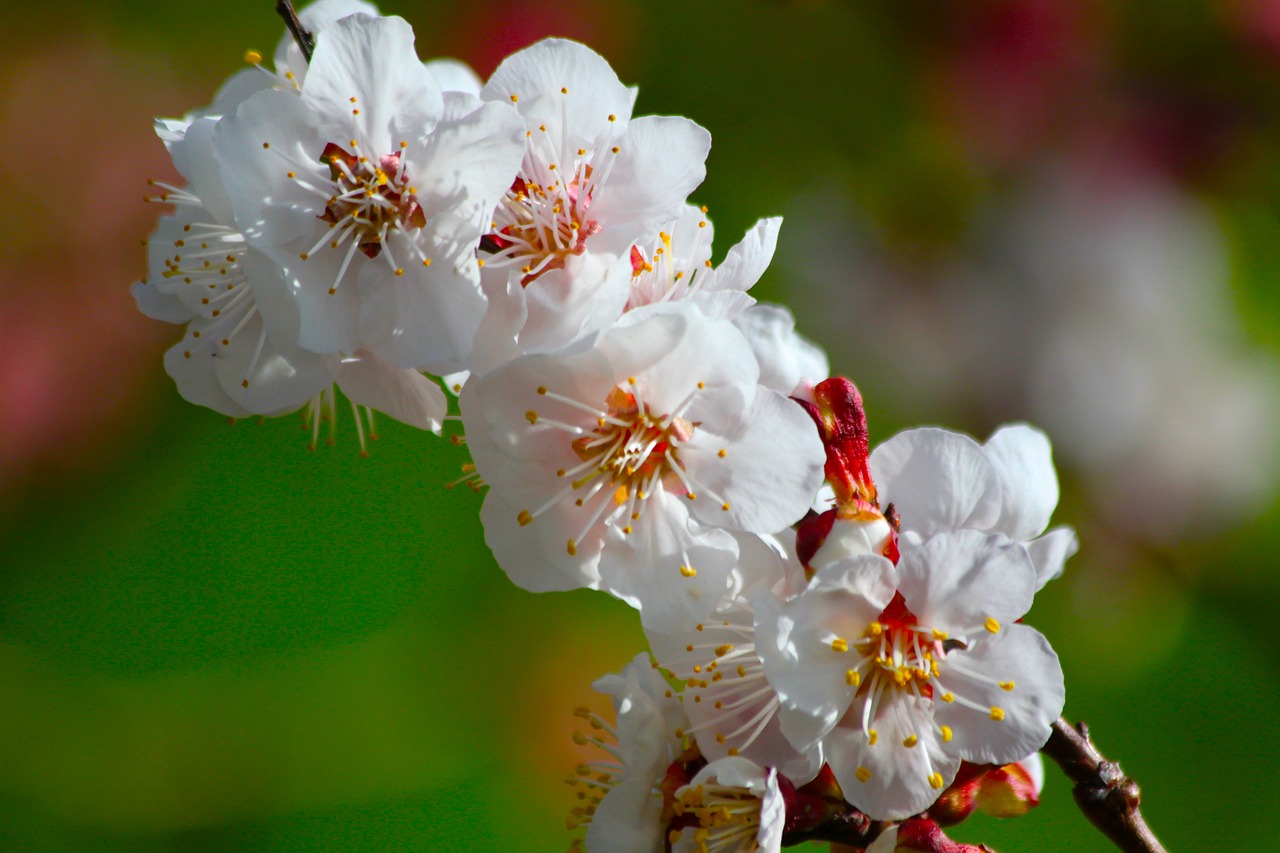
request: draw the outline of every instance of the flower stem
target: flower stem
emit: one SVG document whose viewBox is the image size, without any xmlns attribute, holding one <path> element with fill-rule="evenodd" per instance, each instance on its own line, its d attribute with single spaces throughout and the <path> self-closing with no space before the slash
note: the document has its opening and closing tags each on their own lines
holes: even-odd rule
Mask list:
<svg viewBox="0 0 1280 853">
<path fill-rule="evenodd" d="M 1147 825 L 1140 812 L 1140 789 L 1136 782 L 1125 775 L 1117 763 L 1106 759 L 1092 743 L 1087 725 L 1082 722 L 1073 726 L 1062 717 L 1053 724 L 1051 736 L 1041 752 L 1054 761 L 1075 784 L 1073 793 L 1078 806 L 1088 819 L 1121 850 L 1127 853 L 1168 853 Z"/>
<path fill-rule="evenodd" d="M 276 10 L 278 15 L 283 19 L 289 31 L 298 45 L 306 62 L 310 63 L 314 51 L 315 43 L 315 36 L 303 26 L 298 17 L 291 0 L 277 0 Z"/>
</svg>

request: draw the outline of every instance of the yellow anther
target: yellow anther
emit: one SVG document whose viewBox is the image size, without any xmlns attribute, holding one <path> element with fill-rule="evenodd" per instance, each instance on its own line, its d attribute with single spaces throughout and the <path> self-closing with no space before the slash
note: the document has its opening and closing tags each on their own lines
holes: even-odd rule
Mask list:
<svg viewBox="0 0 1280 853">
<path fill-rule="evenodd" d="M 855 687 L 859 686 L 861 679 L 860 675 L 855 669 L 851 669 L 846 672 L 846 685 Z"/>
<path fill-rule="evenodd" d="M 516 94 L 511 94 L 510 97 L 511 102 L 515 103 L 519 101 L 519 96 Z"/>
<path fill-rule="evenodd" d="M 404 269 L 402 268 L 397 268 L 395 271 L 395 275 L 398 276 L 403 276 L 404 274 Z"/>
<path fill-rule="evenodd" d="M 588 742 L 588 740 L 584 734 L 576 730 L 573 734 L 573 739 L 574 743 L 581 746 L 585 746 Z"/>
<path fill-rule="evenodd" d="M 941 726 L 940 729 L 943 742 L 950 742 L 953 737 L 953 732 L 951 728 L 947 726 Z"/>
<path fill-rule="evenodd" d="M 624 484 L 619 486 L 615 492 L 614 495 L 615 504 L 620 506 L 626 503 L 629 497 L 629 491 L 628 486 Z"/>
<path fill-rule="evenodd" d="M 932 636 L 934 640 L 941 641 L 948 639 L 948 633 L 935 628 L 932 631 Z"/>
<path fill-rule="evenodd" d="M 687 578 L 693 578 L 697 575 L 696 569 L 691 566 L 683 565 L 679 567 L 680 574 Z"/>
<path fill-rule="evenodd" d="M 244 61 L 249 64 L 256 65 L 261 63 L 263 58 L 261 53 L 259 51 L 250 49 L 245 52 L 244 57 Z"/>
<path fill-rule="evenodd" d="M 617 121 L 617 116 L 611 113 L 608 117 L 608 121 L 613 122 Z"/>
<path fill-rule="evenodd" d="M 859 766 L 855 772 L 855 776 L 858 781 L 862 783 L 868 782 L 872 776 L 872 771 L 864 766 Z"/>
<path fill-rule="evenodd" d="M 728 643 L 717 646 L 714 650 L 715 655 L 719 657 L 723 656 L 734 649 L 733 644 L 726 644 Z"/>
<path fill-rule="evenodd" d="M 576 542 L 572 539 L 567 540 L 566 550 L 569 556 L 576 556 L 577 550 Z"/>
<path fill-rule="evenodd" d="M 990 719 L 994 721 L 1001 721 L 1005 718 L 1005 713 L 1003 709 L 998 707 L 993 706 L 990 711 Z"/>
<path fill-rule="evenodd" d="M 912 748 L 918 744 L 918 737 L 913 734 L 905 738 L 902 742 L 903 746 L 907 748 Z"/>
<path fill-rule="evenodd" d="M 544 386 L 539 386 L 536 390 L 537 394 L 542 395 L 547 395 L 547 388 Z"/>
<path fill-rule="evenodd" d="M 727 741 L 724 735 L 720 733 L 716 733 L 716 739 L 717 743 L 722 745 Z"/>
<path fill-rule="evenodd" d="M 538 415 L 536 411 L 532 410 L 528 410 L 525 414 L 525 418 L 531 425 L 536 424 L 538 419 Z"/>
<path fill-rule="evenodd" d="M 717 454 L 719 458 L 724 458 L 728 455 L 726 449 L 720 449 Z"/>
<path fill-rule="evenodd" d="M 622 532 L 626 535 L 630 535 L 633 531 L 633 528 L 629 525 L 627 525 L 622 528 Z"/>
<path fill-rule="evenodd" d="M 1003 681 L 998 683 L 1001 689 L 1007 692 L 1012 691 L 1015 686 L 1015 682 L 1011 680 L 1012 681 Z"/>
<path fill-rule="evenodd" d="M 868 745 L 875 745 L 878 741 L 878 732 L 874 729 L 870 729 L 868 732 Z"/>
<path fill-rule="evenodd" d="M 953 693 L 949 692 L 945 692 L 940 697 L 943 702 L 951 703 L 955 701 L 955 697 Z"/>
<path fill-rule="evenodd" d="M 843 653 L 848 651 L 848 643 L 846 639 L 837 637 L 831 643 L 831 647 L 834 652 Z"/>
<path fill-rule="evenodd" d="M 617 155 L 620 151 L 620 147 L 616 146 L 615 146 L 611 148 L 611 152 Z"/>
<path fill-rule="evenodd" d="M 739 665 L 736 670 L 739 677 L 746 677 L 746 671 L 744 665 Z"/>
<path fill-rule="evenodd" d="M 520 526 L 525 526 L 532 522 L 533 518 L 532 514 L 527 510 L 522 510 L 518 513 L 517 520 Z"/>
<path fill-rule="evenodd" d="M 867 626 L 866 633 L 870 636 L 880 636 L 884 631 L 883 625 L 877 622 L 874 622 Z"/>
<path fill-rule="evenodd" d="M 722 510 L 725 511 L 730 511 L 731 507 L 729 503 L 727 502 L 726 502 L 722 504 Z"/>
<path fill-rule="evenodd" d="M 429 258 L 425 258 L 422 263 L 424 267 L 427 267 L 431 266 L 432 260 Z"/>
<path fill-rule="evenodd" d="M 984 621 L 984 626 L 986 630 L 993 634 L 998 633 L 1001 627 L 999 622 L 993 617 L 989 617 Z"/>
<path fill-rule="evenodd" d="M 568 91 L 567 87 L 562 87 L 561 89 L 561 93 L 563 94 L 567 94 L 569 92 Z"/>
<path fill-rule="evenodd" d="M 935 772 L 930 774 L 928 778 L 929 783 L 932 789 L 937 790 L 941 790 L 945 784 L 943 778 L 939 773 Z"/>
</svg>

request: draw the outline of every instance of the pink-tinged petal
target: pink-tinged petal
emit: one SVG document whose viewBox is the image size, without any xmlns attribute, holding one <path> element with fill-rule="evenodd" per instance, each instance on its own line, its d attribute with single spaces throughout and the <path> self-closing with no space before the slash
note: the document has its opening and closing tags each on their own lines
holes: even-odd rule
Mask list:
<svg viewBox="0 0 1280 853">
<path fill-rule="evenodd" d="M 189 335 L 165 353 L 164 360 L 165 370 L 175 382 L 179 393 L 185 400 L 195 405 L 206 407 L 231 417 L 244 417 L 252 414 L 231 399 L 216 376 L 214 352 L 206 347 L 194 347 Z"/>
<path fill-rule="evenodd" d="M 1032 539 L 1044 531 L 1059 499 L 1059 490 L 1049 439 L 1042 431 L 1025 424 L 1014 424 L 1001 427 L 991 436 L 983 447 L 991 460 L 1001 484 L 1002 506 L 998 521 L 992 529 L 1020 541 Z"/>
<path fill-rule="evenodd" d="M 138 281 L 129 288 L 139 310 L 148 317 L 165 322 L 179 324 L 189 322 L 195 315 L 178 297 L 160 292 L 146 282 Z"/>
<path fill-rule="evenodd" d="M 559 532 L 561 525 L 560 515 L 566 511 L 559 506 L 549 509 L 543 523 L 520 525 L 517 520 L 519 509 L 503 501 L 495 490 L 490 489 L 481 510 L 485 539 L 497 562 L 513 583 L 532 592 L 561 591 L 582 588 L 599 589 L 598 560 L 604 537 L 598 532 L 580 541 L 577 556 L 571 557 L 565 552 L 564 541 Z"/>
<path fill-rule="evenodd" d="M 936 534 L 918 544 L 905 539 L 899 541 L 901 555 L 898 565 L 898 587 L 908 607 L 922 625 L 940 630 L 958 639 L 996 633 L 1023 616 L 1030 608 L 1035 589 L 1035 572 L 1025 548 L 1000 534 L 987 535 L 972 529 Z"/>
<path fill-rule="evenodd" d="M 631 96 L 606 61 L 587 46 L 564 39 L 546 39 L 507 57 L 494 72 L 481 92 L 481 99 L 515 105 L 530 129 L 545 125 L 563 134 L 561 144 L 567 148 L 604 141 L 622 133 L 631 115 Z"/>
<path fill-rule="evenodd" d="M 927 701 L 896 690 L 883 692 L 868 727 L 876 733 L 874 745 L 862 728 L 862 698 L 851 707 L 847 716 L 824 739 L 827 760 L 848 801 L 874 819 L 901 819 L 920 812 L 932 804 L 953 779 L 960 766 L 960 758 L 946 751 L 932 720 Z"/>
<path fill-rule="evenodd" d="M 902 432 L 877 447 L 870 455 L 870 471 L 879 491 L 881 506 L 893 503 L 899 512 L 903 529 L 915 531 L 926 537 L 940 531 L 963 528 L 988 529 L 997 521 L 1001 507 L 1000 482 L 993 465 L 980 445 L 967 436 L 937 428 L 922 428 Z"/>
<path fill-rule="evenodd" d="M 687 631 L 708 618 L 729 592 L 731 575 L 738 561 L 737 541 L 725 531 L 697 529 L 691 526 L 682 500 L 661 490 L 650 497 L 640 518 L 630 523 L 631 533 L 624 533 L 616 524 L 609 529 L 599 567 L 602 587 L 639 610 L 645 629 L 663 632 Z"/>
<path fill-rule="evenodd" d="M 1013 762 L 1041 748 L 1048 739 L 1053 721 L 1061 715 L 1065 699 L 1063 674 L 1056 654 L 1038 631 L 1022 624 L 1004 625 L 999 634 L 975 641 L 967 650 L 954 650 L 941 661 L 938 682 L 957 699 L 933 703 L 937 723 L 949 726 L 955 735 L 947 746 L 954 754 L 974 763 L 1000 765 Z"/>
<path fill-rule="evenodd" d="M 734 323 L 747 337 L 760 365 L 760 384 L 790 397 L 797 388 L 806 382 L 816 383 L 831 375 L 826 353 L 818 346 L 796 332 L 794 318 L 785 306 L 761 303 L 747 308 L 734 318 Z"/>
<path fill-rule="evenodd" d="M 474 225 L 474 234 L 461 235 L 466 255 L 472 255 L 482 233 L 489 228 L 497 201 L 510 188 L 519 168 L 525 149 L 524 125 L 517 113 L 508 106 L 494 103 L 486 104 L 468 94 L 450 93 L 445 98 L 445 116 L 427 140 L 424 147 L 411 158 L 419 172 L 412 178 L 419 200 L 430 217 L 447 211 L 459 220 Z"/>
<path fill-rule="evenodd" d="M 625 307 L 631 271 L 627 257 L 588 253 L 569 257 L 564 268 L 546 271 L 522 289 L 528 316 L 519 337 L 520 350 L 530 353 L 556 351 L 572 345 L 589 346 L 597 336 L 615 323 Z"/>
<path fill-rule="evenodd" d="M 357 357 L 343 360 L 337 376 L 337 383 L 344 394 L 356 404 L 366 406 L 412 426 L 439 434 L 448 409 L 447 399 L 437 383 L 413 369 L 398 369 L 368 353 Z"/>
<path fill-rule="evenodd" d="M 403 266 L 394 269 L 379 258 L 365 264 L 359 275 L 359 336 L 362 343 L 379 357 L 398 367 L 423 369 L 438 374 L 458 370 L 471 349 L 486 309 L 486 302 L 479 286 L 479 270 L 472 261 L 451 263 L 447 253 L 451 245 L 435 239 L 435 232 L 425 230 L 415 241 L 422 252 L 440 259 L 427 266 L 414 260 L 403 234 L 388 239 L 388 248 Z"/>
<path fill-rule="evenodd" d="M 771 262 L 776 248 L 777 237 L 782 223 L 782 217 L 773 217 L 759 220 L 746 234 L 743 239 L 729 250 L 724 260 L 713 272 L 713 289 L 746 291 L 759 281 Z"/>
<path fill-rule="evenodd" d="M 483 85 L 482 81 L 472 68 L 462 61 L 450 58 L 440 58 L 424 63 L 425 67 L 436 79 L 445 95 L 452 92 L 466 94 L 478 97 Z"/>
<path fill-rule="evenodd" d="M 692 502 L 695 515 L 705 523 L 765 534 L 791 525 L 804 515 L 823 480 L 825 450 L 810 417 L 797 404 L 776 392 L 761 388 L 747 410 L 726 430 L 714 435 L 696 436 L 685 455 L 691 481 L 705 492 L 705 500 Z M 718 426 L 704 422 L 708 432 Z"/>
<path fill-rule="evenodd" d="M 695 123 L 682 117 L 644 116 L 629 122 L 626 135 L 618 142 L 620 152 L 606 185 L 601 188 L 591 208 L 591 216 L 608 227 L 597 239 L 608 240 L 610 251 L 626 251 L 632 243 L 649 244 L 663 225 L 679 216 L 689 195 L 705 179 L 705 161 L 711 146 L 711 134 Z M 615 239 L 625 240 L 626 246 L 616 246 Z"/>
<path fill-rule="evenodd" d="M 413 29 L 399 17 L 375 18 L 358 14 L 338 21 L 316 33 L 316 46 L 302 90 L 302 101 L 337 141 L 354 135 L 377 156 L 399 149 L 399 141 L 422 138 L 430 132 L 443 114 L 443 94 L 437 81 L 415 56 Z"/>
<path fill-rule="evenodd" d="M 280 347 L 275 345 L 260 317 L 255 313 L 227 343 L 219 347 L 214 362 L 216 374 L 224 390 L 239 406 L 254 414 L 277 415 L 295 410 L 332 383 L 337 370 L 337 357 L 320 355 L 302 350 L 289 342 Z"/>
<path fill-rule="evenodd" d="M 752 600 L 756 610 L 756 647 L 769 682 L 779 694 L 782 731 L 796 748 L 806 752 L 834 727 L 853 701 L 857 687 L 849 684 L 847 673 L 860 660 L 852 645 L 894 597 L 894 568 L 888 560 L 874 555 L 845 560 L 817 574 L 805 592 L 783 604 L 769 595 L 759 594 Z M 844 640 L 845 651 L 838 650 L 838 640 Z"/>
<path fill-rule="evenodd" d="M 1024 544 L 1036 570 L 1036 586 L 1037 592 L 1049 581 L 1057 578 L 1063 573 L 1065 561 L 1077 552 L 1079 545 L 1077 536 L 1072 528 L 1058 527 L 1049 531 L 1042 536 Z"/>
</svg>

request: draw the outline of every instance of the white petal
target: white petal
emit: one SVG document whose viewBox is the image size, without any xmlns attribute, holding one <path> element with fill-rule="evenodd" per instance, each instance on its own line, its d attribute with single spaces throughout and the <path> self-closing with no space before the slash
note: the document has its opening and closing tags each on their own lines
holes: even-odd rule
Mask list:
<svg viewBox="0 0 1280 853">
<path fill-rule="evenodd" d="M 177 297 L 159 292 L 146 282 L 140 281 L 132 285 L 130 291 L 140 312 L 150 318 L 170 323 L 179 324 L 188 322 L 196 315 Z"/>
<path fill-rule="evenodd" d="M 516 337 L 527 318 L 527 308 L 524 295 L 524 288 L 519 282 L 508 277 L 505 272 L 482 270 L 481 287 L 487 299 L 486 313 L 476 334 L 475 344 L 466 361 L 468 372 L 478 376 L 483 375 L 520 354 L 516 344 Z"/>
<path fill-rule="evenodd" d="M 1005 626 L 998 635 L 979 640 L 968 649 L 951 651 L 941 662 L 940 684 L 948 691 L 985 709 L 1001 709 L 1000 720 L 993 711 L 975 710 L 957 702 L 934 701 L 934 714 L 939 724 L 950 726 L 955 736 L 946 748 L 970 762 L 1000 765 L 1016 761 L 1043 746 L 1051 733 L 1051 725 L 1061 714 L 1065 699 L 1063 674 L 1056 654 L 1039 631 L 1019 623 Z M 999 683 L 1012 687 L 1003 690 Z"/>
<path fill-rule="evenodd" d="M 497 562 L 513 583 L 532 592 L 560 591 L 574 589 L 599 587 L 598 558 L 602 540 L 600 536 L 579 543 L 578 556 L 571 559 L 565 551 L 564 537 L 560 535 L 556 508 L 549 510 L 550 518 L 524 526 L 518 525 L 518 509 L 504 501 L 494 489 L 489 490 L 481 510 L 485 539 Z"/>
<path fill-rule="evenodd" d="M 919 544 L 903 539 L 899 541 L 901 556 L 898 563 L 898 587 L 909 609 L 922 625 L 941 630 L 955 637 L 980 636 L 989 632 L 985 626 L 989 618 L 996 620 L 991 626 L 997 631 L 1021 618 L 1030 608 L 1035 588 L 1035 572 L 1025 548 L 1000 534 L 986 535 L 972 529 L 936 534 Z"/>
<path fill-rule="evenodd" d="M 370 354 L 343 360 L 336 380 L 344 394 L 357 404 L 369 407 L 407 424 L 439 434 L 448 406 L 444 393 L 435 382 L 415 370 L 409 369 L 397 369 Z"/>
<path fill-rule="evenodd" d="M 681 499 L 660 490 L 649 497 L 640 519 L 631 523 L 632 534 L 624 534 L 615 526 L 609 530 L 605 550 L 600 559 L 601 587 L 639 609 L 643 626 L 650 630 L 666 632 L 684 631 L 707 619 L 729 592 L 731 574 L 737 563 L 738 553 L 736 539 L 724 531 L 700 529 L 690 523 Z"/>
<path fill-rule="evenodd" d="M 373 4 L 356 0 L 317 0 L 299 11 L 299 20 L 305 29 L 315 34 L 339 20 L 352 14 L 379 15 L 379 11 Z M 274 64 L 277 74 L 282 75 L 288 70 L 294 71 L 296 82 L 300 84 L 305 78 L 307 64 L 292 35 L 286 32 L 280 41 L 274 54 Z M 252 69 L 261 77 L 267 77 L 256 69 Z"/>
<path fill-rule="evenodd" d="M 1077 552 L 1079 545 L 1075 531 L 1067 527 L 1058 527 L 1049 531 L 1042 536 L 1024 544 L 1036 570 L 1036 587 L 1037 591 L 1050 581 L 1062 575 L 1065 561 Z"/>
<path fill-rule="evenodd" d="M 870 456 L 869 467 L 883 506 L 893 502 L 899 512 L 903 529 L 915 531 L 926 537 L 936 532 L 966 527 L 986 530 L 997 520 L 1001 505 L 1000 483 L 992 464 L 980 445 L 967 436 L 937 428 L 922 428 L 902 432 L 877 447 Z"/>
<path fill-rule="evenodd" d="M 697 435 L 686 456 L 690 478 L 724 500 L 693 501 L 694 514 L 705 523 L 763 534 L 782 529 L 803 517 L 823 480 L 825 451 L 812 421 L 799 405 L 775 392 L 762 388 L 731 430 L 717 435 Z M 704 422 L 703 433 L 715 431 L 720 425 Z"/>
<path fill-rule="evenodd" d="M 758 281 L 768 267 L 775 252 L 778 233 L 782 223 L 782 217 L 773 217 L 759 220 L 746 234 L 742 240 L 730 249 L 722 263 L 714 271 L 714 289 L 746 291 Z"/>
<path fill-rule="evenodd" d="M 438 374 L 458 369 L 470 351 L 486 309 L 486 302 L 479 288 L 479 271 L 474 262 L 454 263 L 448 256 L 449 246 L 436 241 L 433 234 L 425 230 L 414 236 L 398 235 L 388 241 L 388 247 L 398 258 L 413 258 L 407 245 L 412 239 L 426 255 L 438 259 L 429 266 L 406 259 L 400 275 L 380 258 L 365 264 L 359 275 L 359 336 L 364 345 L 380 357 L 398 367 L 425 369 Z"/>
<path fill-rule="evenodd" d="M 585 840 L 588 849 L 594 853 L 663 853 L 665 840 L 665 828 L 661 820 L 663 805 L 662 797 L 653 790 L 653 782 L 633 777 L 618 785 L 608 792 L 596 809 L 588 826 Z"/>
<path fill-rule="evenodd" d="M 621 150 L 607 183 L 600 190 L 591 208 L 591 215 L 605 226 L 610 235 L 634 235 L 621 238 L 630 243 L 649 244 L 662 226 L 679 216 L 689 195 L 705 179 L 705 161 L 711 146 L 711 134 L 695 123 L 682 117 L 644 116 L 630 122 L 625 137 L 618 143 Z M 624 251 L 629 247 L 610 245 L 616 251 Z"/>
<path fill-rule="evenodd" d="M 1013 424 L 1001 427 L 991 436 L 983 447 L 993 464 L 1002 487 L 1002 507 L 999 519 L 993 529 L 1004 533 L 1014 540 L 1027 540 L 1042 534 L 1058 502 L 1059 490 L 1048 437 L 1040 430 L 1025 424 Z"/>
<path fill-rule="evenodd" d="M 790 396 L 796 388 L 806 381 L 815 383 L 830 376 L 830 370 L 827 356 L 821 348 L 796 332 L 794 318 L 784 305 L 758 304 L 748 308 L 733 319 L 734 323 L 748 338 L 760 364 L 760 385 Z"/>
<path fill-rule="evenodd" d="M 238 405 L 255 414 L 274 415 L 292 411 L 332 384 L 337 368 L 337 357 L 306 352 L 289 342 L 277 347 L 268 334 L 259 314 L 255 314 L 226 345 L 221 346 L 214 361 L 216 374 L 225 391 Z"/>
<path fill-rule="evenodd" d="M 190 403 L 209 408 L 231 417 L 244 417 L 251 414 L 228 396 L 215 373 L 215 360 L 211 350 L 206 347 L 193 347 L 193 343 L 188 336 L 165 352 L 164 360 L 165 370 L 175 381 L 179 394 Z"/>
<path fill-rule="evenodd" d="M 552 352 L 576 343 L 589 345 L 595 336 L 612 326 L 622 313 L 628 297 L 631 266 L 626 257 L 595 253 L 568 257 L 565 268 L 546 271 L 524 288 L 527 317 L 519 338 L 520 348 L 525 352 Z M 519 274 L 512 274 L 518 283 Z"/>
<path fill-rule="evenodd" d="M 782 731 L 796 748 L 805 752 L 829 732 L 849 707 L 858 688 L 848 685 L 847 672 L 860 660 L 852 644 L 879 615 L 893 597 L 893 565 L 883 557 L 865 556 L 844 561 L 816 574 L 809 588 L 785 605 L 767 594 L 758 594 L 753 600 L 756 611 L 756 647 L 769 681 L 779 695 Z M 832 647 L 835 639 L 844 639 L 850 650 L 841 653 Z"/>
<path fill-rule="evenodd" d="M 479 96 L 482 86 L 482 81 L 472 68 L 462 61 L 450 58 L 440 58 L 424 63 L 427 70 L 435 77 L 441 88 L 445 93 L 456 92 Z"/>
<path fill-rule="evenodd" d="M 399 17 L 374 18 L 362 14 L 341 19 L 316 34 L 316 46 L 301 93 L 303 101 L 334 135 L 354 125 L 361 131 L 355 135 L 372 150 L 370 156 L 379 156 L 399 149 L 399 141 L 424 137 L 435 125 L 443 113 L 443 96 L 437 80 L 420 63 L 414 50 L 414 34 L 409 24 Z"/>
<path fill-rule="evenodd" d="M 824 740 L 828 762 L 848 801 L 875 819 L 901 819 L 917 813 L 931 805 L 954 778 L 960 764 L 960 758 L 945 751 L 932 720 L 928 701 L 889 688 L 882 696 L 869 725 L 878 734 L 874 746 L 861 728 L 861 699 Z M 941 777 L 941 788 L 930 783 L 930 776 L 936 773 Z M 871 772 L 864 783 L 859 775 L 859 767 Z M 911 747 L 904 745 L 911 736 L 915 738 Z"/>
<path fill-rule="evenodd" d="M 420 173 L 413 176 L 417 196 L 429 218 L 445 211 L 474 226 L 475 233 L 460 235 L 466 255 L 473 253 L 483 230 L 488 230 L 497 201 L 512 186 L 525 151 L 524 125 L 517 113 L 508 106 L 495 103 L 486 104 L 468 94 L 452 93 L 446 98 L 447 108 L 445 119 L 436 126 L 420 155 L 413 157 Z"/>
<path fill-rule="evenodd" d="M 506 58 L 495 71 L 481 92 L 483 100 L 515 104 L 531 129 L 543 124 L 564 136 L 558 141 L 563 148 L 592 144 L 602 137 L 606 140 L 624 131 L 631 113 L 631 96 L 606 61 L 587 46 L 564 39 L 545 39 Z"/>
</svg>

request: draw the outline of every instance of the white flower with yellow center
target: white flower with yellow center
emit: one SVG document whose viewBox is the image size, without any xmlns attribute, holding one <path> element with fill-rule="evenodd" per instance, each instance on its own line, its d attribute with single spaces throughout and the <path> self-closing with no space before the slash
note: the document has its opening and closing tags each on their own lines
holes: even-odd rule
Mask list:
<svg viewBox="0 0 1280 853">
<path fill-rule="evenodd" d="M 898 566 L 879 556 L 863 555 L 822 568 L 804 592 L 785 604 L 765 594 L 756 595 L 757 646 L 767 677 L 780 696 L 782 730 L 799 750 L 819 744 L 848 801 L 876 819 L 900 819 L 926 809 L 952 781 L 961 761 L 1000 765 L 1015 762 L 1044 745 L 1064 703 L 1063 675 L 1056 656 L 1040 633 L 1016 622 L 1030 607 L 1037 579 L 1025 549 L 1003 536 L 962 530 L 937 534 L 917 545 L 904 539 Z"/>
<path fill-rule="evenodd" d="M 455 369 L 470 350 L 485 307 L 474 250 L 497 198 L 508 188 L 523 151 L 523 128 L 518 115 L 506 105 L 485 105 L 465 93 L 444 93 L 413 52 L 413 32 L 402 19 L 352 15 L 321 29 L 306 77 L 297 96 L 275 90 L 256 93 L 219 122 L 215 146 L 219 169 L 235 210 L 236 224 L 252 246 L 269 255 L 282 268 L 285 295 L 297 305 L 301 319 L 297 345 L 315 352 L 351 354 L 363 347 L 394 366 L 442 373 Z"/>
<path fill-rule="evenodd" d="M 478 473 L 491 486 L 482 513 L 487 541 L 501 565 L 517 584 L 533 590 L 602 587 L 640 609 L 645 626 L 661 630 L 686 630 L 707 615 L 730 590 L 738 546 L 726 528 L 762 533 L 783 529 L 804 513 L 822 478 L 823 449 L 810 419 L 793 401 L 757 385 L 758 368 L 745 337 L 728 321 L 712 320 L 691 308 L 617 326 L 587 352 L 549 356 L 526 356 L 469 382 L 459 399 L 463 421 Z"/>
<path fill-rule="evenodd" d="M 277 266 L 250 246 L 235 226 L 231 206 L 214 165 L 212 150 L 216 118 L 204 117 L 190 120 L 157 120 L 157 131 L 188 184 L 181 188 L 163 185 L 155 201 L 174 205 L 174 213 L 162 217 L 148 244 L 149 276 L 132 289 L 142 312 L 156 319 L 189 325 L 183 339 L 166 353 L 165 364 L 183 398 L 233 417 L 283 414 L 310 402 L 317 429 L 323 401 L 333 404 L 332 385 L 338 384 L 354 404 L 376 409 L 420 428 L 438 431 L 448 408 L 442 392 L 433 382 L 413 370 L 399 370 L 362 350 L 347 356 L 319 354 L 297 347 L 298 310 L 286 297 Z M 363 448 L 364 425 L 357 410 L 356 423 Z"/>
<path fill-rule="evenodd" d="M 650 244 L 664 225 L 678 218 L 690 192 L 703 180 L 711 136 L 687 118 L 654 116 L 631 119 L 634 92 L 623 85 L 604 59 L 584 45 L 561 39 L 546 39 L 505 59 L 480 93 L 484 100 L 514 106 L 525 120 L 526 147 L 518 175 L 506 186 L 484 241 L 486 287 L 505 332 L 484 343 L 494 351 L 481 353 L 471 368 L 479 373 L 518 353 L 550 352 L 609 328 L 622 313 L 628 299 L 631 246 Z"/>
</svg>

